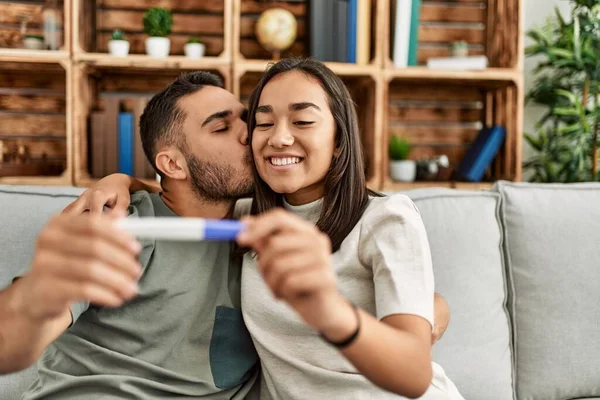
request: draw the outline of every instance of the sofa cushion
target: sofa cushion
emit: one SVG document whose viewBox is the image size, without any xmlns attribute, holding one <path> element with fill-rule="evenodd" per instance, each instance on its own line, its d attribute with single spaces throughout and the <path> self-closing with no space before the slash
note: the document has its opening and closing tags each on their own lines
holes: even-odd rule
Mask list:
<svg viewBox="0 0 600 400">
<path fill-rule="evenodd" d="M 6 185 L 0 185 L 0 249 L 0 289 L 10 284 L 14 277 L 27 271 L 31 261 L 37 235 L 50 217 L 58 213 L 68 204 L 74 200 L 83 189 L 68 187 L 10 186 Z M 35 366 L 25 371 L 15 374 L 0 376 L 0 399 L 5 400 L 16 400 L 20 398 L 21 394 L 31 383 L 35 375 Z"/>
<path fill-rule="evenodd" d="M 36 238 L 38 234 L 50 217 L 57 214 L 68 204 L 74 200 L 84 189 L 68 187 L 11 186 L 7 185 L 0 185 L 0 224 L 3 228 L 0 232 L 0 242 L 3 250 L 0 254 L 0 288 L 4 287 L 10 283 L 13 277 L 27 270 L 33 254 Z"/>
<path fill-rule="evenodd" d="M 597 258 L 600 241 L 600 184 L 548 185 L 520 184 L 501 182 L 494 187 L 503 197 L 509 273 L 512 283 L 509 304 L 513 320 L 516 359 L 517 393 L 519 399 L 536 400 L 561 400 L 575 398 L 600 396 L 600 287 L 600 266 Z"/>
<path fill-rule="evenodd" d="M 448 301 L 451 312 L 451 322 L 445 335 L 433 348 L 433 357 L 444 369 L 466 399 L 509 400 L 514 396 L 509 318 L 505 307 L 506 293 L 503 259 L 503 235 L 500 220 L 500 195 L 489 192 L 455 191 L 444 189 L 428 189 L 405 192 L 413 199 L 420 211 L 427 231 L 433 258 L 436 291 Z"/>
</svg>

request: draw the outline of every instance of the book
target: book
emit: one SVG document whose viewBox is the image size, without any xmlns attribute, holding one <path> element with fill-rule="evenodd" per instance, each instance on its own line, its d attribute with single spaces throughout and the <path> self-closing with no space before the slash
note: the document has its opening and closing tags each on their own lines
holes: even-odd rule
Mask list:
<svg viewBox="0 0 600 400">
<path fill-rule="evenodd" d="M 120 112 L 118 118 L 118 168 L 119 172 L 132 176 L 134 172 L 133 160 L 134 154 L 133 147 L 134 149 L 134 122 L 133 113 L 125 112 Z"/>
<path fill-rule="evenodd" d="M 435 58 L 428 59 L 427 63 L 427 67 L 433 69 L 460 70 L 485 70 L 488 65 L 488 60 L 486 56 L 470 56 L 466 57 L 457 57 Z"/>
<path fill-rule="evenodd" d="M 351 63 L 357 63 L 357 56 L 358 14 L 359 0 L 349 0 L 347 4 L 347 19 L 346 23 L 347 35 L 346 34 L 347 53 L 346 62 Z"/>
<path fill-rule="evenodd" d="M 333 1 L 329 0 L 310 0 L 309 5 L 309 41 L 310 55 L 321 61 L 325 61 L 329 60 L 331 47 L 329 43 L 332 41 L 332 32 L 330 31 L 333 21 L 326 19 L 331 16 L 329 11 L 333 12 Z"/>
<path fill-rule="evenodd" d="M 106 117 L 104 112 L 92 112 L 90 123 L 90 137 L 89 141 L 90 145 L 89 153 L 91 158 L 91 169 L 90 173 L 93 178 L 101 178 L 105 176 L 105 123 Z"/>
<path fill-rule="evenodd" d="M 414 66 L 418 65 L 418 50 L 419 34 L 420 16 L 421 0 L 411 0 L 411 9 L 410 26 L 408 51 L 407 62 L 408 66 Z"/>
<path fill-rule="evenodd" d="M 404 68 L 408 66 L 408 58 L 410 35 L 411 22 L 412 2 L 411 0 L 395 0 L 394 17 L 393 62 L 396 68 Z"/>
<path fill-rule="evenodd" d="M 480 182 L 504 142 L 506 131 L 504 127 L 495 124 L 495 126 L 483 128 L 478 134 L 475 140 L 471 145 L 457 169 L 457 175 L 461 178 L 473 182 Z"/>
<path fill-rule="evenodd" d="M 141 139 L 140 126 L 140 119 L 146 106 L 150 99 L 147 97 L 140 97 L 135 100 L 133 111 L 135 124 L 134 127 L 134 149 L 133 153 L 134 159 L 134 176 L 141 178 L 146 178 L 153 177 L 155 173 L 153 168 L 147 158 L 144 151 Z"/>
<path fill-rule="evenodd" d="M 364 65 L 368 64 L 370 61 L 371 29 L 371 0 L 358 0 L 358 21 L 356 51 L 356 60 L 357 64 Z"/>
<path fill-rule="evenodd" d="M 118 150 L 118 117 L 120 106 L 120 98 L 115 96 L 104 96 L 105 114 L 105 121 L 104 138 L 105 142 L 104 149 L 104 160 L 105 165 L 104 170 L 104 175 L 109 175 L 118 172 L 118 158 L 117 154 Z"/>
</svg>

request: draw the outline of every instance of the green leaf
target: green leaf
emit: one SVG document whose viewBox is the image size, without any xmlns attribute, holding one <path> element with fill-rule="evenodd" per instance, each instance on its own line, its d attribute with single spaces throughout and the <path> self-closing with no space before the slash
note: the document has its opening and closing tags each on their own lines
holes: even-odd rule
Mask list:
<svg viewBox="0 0 600 400">
<path fill-rule="evenodd" d="M 538 44 L 532 44 L 534 45 L 527 46 L 525 49 L 525 53 L 527 56 L 531 56 L 539 54 L 542 50 L 544 48 Z"/>
<path fill-rule="evenodd" d="M 542 151 L 543 146 L 542 145 L 539 140 L 539 139 L 530 134 L 525 133 L 524 136 L 525 140 L 528 142 L 531 147 L 538 151 Z"/>
<path fill-rule="evenodd" d="M 578 110 L 573 108 L 568 108 L 558 107 L 552 109 L 552 113 L 557 115 L 568 116 L 579 116 L 580 114 Z"/>
<path fill-rule="evenodd" d="M 578 101 L 578 99 L 573 93 L 563 89 L 557 89 L 556 92 L 557 95 L 567 98 L 570 102 L 572 104 L 576 104 Z"/>
<path fill-rule="evenodd" d="M 580 123 L 577 123 L 569 125 L 558 128 L 557 132 L 561 134 L 566 134 L 576 132 L 584 130 L 583 129 Z"/>
<path fill-rule="evenodd" d="M 557 48 L 550 48 L 549 50 L 548 48 L 548 53 L 553 56 L 561 57 L 567 59 L 573 59 L 575 54 L 571 51 L 565 49 Z"/>
</svg>

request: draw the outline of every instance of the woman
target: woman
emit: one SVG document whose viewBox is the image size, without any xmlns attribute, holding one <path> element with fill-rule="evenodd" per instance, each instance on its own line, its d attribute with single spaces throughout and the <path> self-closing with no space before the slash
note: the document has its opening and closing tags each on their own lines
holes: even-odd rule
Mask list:
<svg viewBox="0 0 600 400">
<path fill-rule="evenodd" d="M 286 59 L 275 64 L 267 71 L 250 99 L 248 127 L 255 168 L 256 191 L 252 204 L 251 216 L 245 218 L 247 230 L 238 237 L 238 244 L 252 250 L 245 252 L 242 282 L 242 305 L 245 321 L 255 343 L 263 368 L 261 397 L 266 399 L 363 398 L 399 398 L 396 394 L 413 398 L 423 395 L 423 399 L 463 399 L 441 368 L 431 361 L 431 334 L 433 322 L 433 278 L 430 251 L 423 223 L 414 204 L 404 194 L 385 197 L 370 196 L 366 186 L 357 120 L 352 100 L 342 81 L 319 61 Z M 272 209 L 283 206 L 288 212 Z"/>
</svg>

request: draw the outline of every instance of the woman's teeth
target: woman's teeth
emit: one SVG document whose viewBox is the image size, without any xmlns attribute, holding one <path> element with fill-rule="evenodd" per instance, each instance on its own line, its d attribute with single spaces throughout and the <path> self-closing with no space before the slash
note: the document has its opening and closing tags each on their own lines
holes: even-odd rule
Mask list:
<svg viewBox="0 0 600 400">
<path fill-rule="evenodd" d="M 277 166 L 284 166 L 288 165 L 297 164 L 301 161 L 301 159 L 297 157 L 293 157 L 281 158 L 271 157 L 270 160 L 271 164 Z"/>
</svg>

